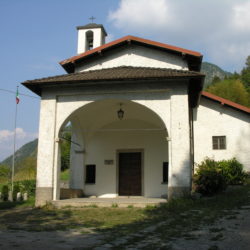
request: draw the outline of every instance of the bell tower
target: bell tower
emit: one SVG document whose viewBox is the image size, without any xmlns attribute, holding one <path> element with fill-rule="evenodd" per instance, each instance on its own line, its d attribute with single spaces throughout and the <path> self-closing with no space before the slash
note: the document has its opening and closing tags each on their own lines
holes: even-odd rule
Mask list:
<svg viewBox="0 0 250 250">
<path fill-rule="evenodd" d="M 107 35 L 107 34 L 102 24 L 90 23 L 88 24 L 83 26 L 79 26 L 77 27 L 78 33 L 78 40 L 77 53 L 80 54 L 92 49 L 100 46 L 104 44 L 105 44 L 105 38 Z"/>
</svg>

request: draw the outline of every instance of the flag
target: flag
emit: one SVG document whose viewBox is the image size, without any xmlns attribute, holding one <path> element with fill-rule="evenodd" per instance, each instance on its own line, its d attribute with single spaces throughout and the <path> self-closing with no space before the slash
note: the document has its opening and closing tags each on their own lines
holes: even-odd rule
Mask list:
<svg viewBox="0 0 250 250">
<path fill-rule="evenodd" d="M 18 104 L 20 100 L 19 95 L 18 88 L 17 86 L 16 97 L 16 104 Z"/>
</svg>

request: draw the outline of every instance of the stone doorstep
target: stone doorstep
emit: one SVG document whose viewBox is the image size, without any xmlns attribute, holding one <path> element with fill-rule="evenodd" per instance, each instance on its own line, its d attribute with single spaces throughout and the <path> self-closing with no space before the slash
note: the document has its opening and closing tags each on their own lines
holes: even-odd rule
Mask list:
<svg viewBox="0 0 250 250">
<path fill-rule="evenodd" d="M 60 208 L 67 207 L 65 206 L 78 207 L 93 206 L 95 205 L 99 207 L 110 207 L 115 206 L 122 207 L 126 207 L 130 206 L 143 208 L 147 206 L 156 206 L 167 202 L 167 199 L 147 198 L 144 199 L 140 197 L 141 198 L 112 198 L 114 199 L 108 198 L 83 198 L 71 199 L 52 201 L 52 203 L 55 207 Z"/>
</svg>

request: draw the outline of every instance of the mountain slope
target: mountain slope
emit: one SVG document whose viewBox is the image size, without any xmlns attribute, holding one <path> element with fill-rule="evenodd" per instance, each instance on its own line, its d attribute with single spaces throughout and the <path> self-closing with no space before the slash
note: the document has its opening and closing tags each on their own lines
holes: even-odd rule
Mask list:
<svg viewBox="0 0 250 250">
<path fill-rule="evenodd" d="M 16 159 L 15 162 L 17 164 L 26 158 L 29 157 L 35 156 L 36 158 L 37 152 L 38 139 L 36 139 L 24 145 L 19 149 L 16 151 L 15 156 Z M 12 166 L 12 155 L 11 155 L 0 163 L 1 164 L 5 165 Z"/>
<path fill-rule="evenodd" d="M 233 75 L 232 74 L 232 73 L 225 71 L 218 66 L 214 64 L 206 62 L 204 62 L 202 63 L 201 72 L 206 74 L 205 82 L 204 87 L 208 86 L 212 81 L 215 76 L 220 77 L 218 78 L 223 79 L 227 76 Z"/>
</svg>

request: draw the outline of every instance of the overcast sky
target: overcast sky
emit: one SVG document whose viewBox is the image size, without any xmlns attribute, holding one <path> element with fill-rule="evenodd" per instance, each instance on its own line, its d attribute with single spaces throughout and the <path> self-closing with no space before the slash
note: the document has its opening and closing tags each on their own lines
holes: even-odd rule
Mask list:
<svg viewBox="0 0 250 250">
<path fill-rule="evenodd" d="M 128 35 L 133 35 L 201 52 L 204 56 L 204 60 L 216 64 L 225 70 L 233 72 L 241 70 L 244 65 L 246 57 L 250 54 L 250 0 L 119 0 L 45 0 L 41 1 L 27 0 L 0 0 L 0 78 L 0 161 L 12 153 L 13 143 L 14 116 L 15 104 L 15 95 L 1 89 L 15 91 L 16 85 L 26 80 L 66 73 L 57 62 L 76 54 L 77 33 L 75 27 L 91 22 L 88 18 L 92 15 L 96 17 L 95 22 L 103 24 L 109 35 L 107 40 L 109 41 Z M 39 99 L 24 96 L 20 96 L 21 100 L 18 106 L 17 135 L 17 147 L 37 137 L 39 114 Z M 21 85 L 19 92 L 30 95 L 35 95 Z"/>
</svg>

